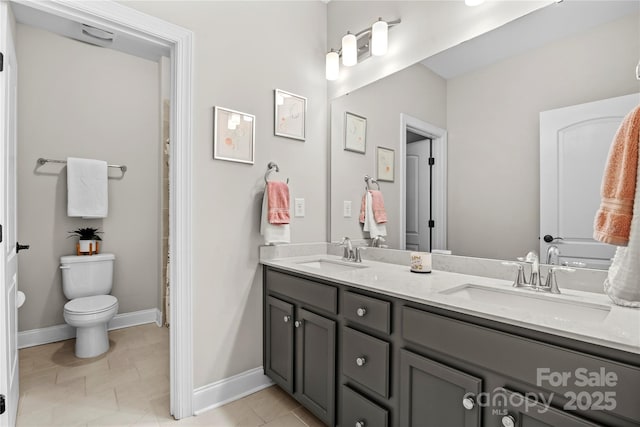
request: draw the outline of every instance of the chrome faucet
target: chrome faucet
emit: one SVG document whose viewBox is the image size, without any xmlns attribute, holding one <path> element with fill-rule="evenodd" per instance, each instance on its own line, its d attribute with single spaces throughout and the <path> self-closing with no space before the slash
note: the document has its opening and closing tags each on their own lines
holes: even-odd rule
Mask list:
<svg viewBox="0 0 640 427">
<path fill-rule="evenodd" d="M 555 245 L 550 245 L 547 250 L 546 263 L 546 264 L 551 265 L 558 265 L 560 264 L 559 259 L 560 251 L 559 253 L 559 248 Z"/>
<path fill-rule="evenodd" d="M 360 247 L 353 247 L 350 237 L 345 237 L 341 240 L 340 245 L 344 246 L 344 251 L 342 259 L 344 261 L 350 261 L 360 263 L 362 262 L 361 251 L 366 248 Z"/>
<path fill-rule="evenodd" d="M 533 290 L 557 294 L 561 293 L 557 283 L 555 272 L 559 270 L 570 272 L 576 271 L 575 269 L 562 266 L 558 266 L 550 267 L 546 279 L 543 285 L 540 270 L 540 265 L 538 256 L 535 251 L 531 251 L 524 257 L 517 258 L 520 263 L 507 261 L 502 263 L 504 265 L 513 265 L 518 267 L 517 277 L 512 285 L 517 288 L 528 288 Z M 531 271 L 529 281 L 525 278 L 523 263 L 531 264 Z"/>
<path fill-rule="evenodd" d="M 375 236 L 371 241 L 371 247 L 375 247 L 382 248 L 387 246 L 382 243 L 386 241 L 385 240 L 382 236 Z"/>
</svg>

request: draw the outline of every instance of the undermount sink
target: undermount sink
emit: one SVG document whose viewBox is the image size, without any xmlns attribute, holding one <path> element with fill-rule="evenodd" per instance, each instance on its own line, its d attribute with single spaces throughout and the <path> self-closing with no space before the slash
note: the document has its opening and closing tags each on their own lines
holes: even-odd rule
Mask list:
<svg viewBox="0 0 640 427">
<path fill-rule="evenodd" d="M 299 266 L 307 267 L 325 272 L 332 273 L 348 271 L 363 268 L 367 268 L 367 266 L 350 262 L 343 262 L 335 260 L 321 259 L 316 260 L 308 261 L 298 263 Z"/>
<path fill-rule="evenodd" d="M 497 289 L 471 284 L 466 284 L 439 293 L 467 300 L 489 305 L 506 307 L 535 313 L 539 315 L 560 320 L 565 320 L 587 322 L 602 322 L 610 312 L 609 306 L 592 303 L 560 299 L 526 290 Z"/>
</svg>

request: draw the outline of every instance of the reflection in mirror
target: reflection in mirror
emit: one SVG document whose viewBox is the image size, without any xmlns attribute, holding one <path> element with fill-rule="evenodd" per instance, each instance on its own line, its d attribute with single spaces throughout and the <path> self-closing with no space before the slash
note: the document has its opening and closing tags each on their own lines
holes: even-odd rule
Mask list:
<svg viewBox="0 0 640 427">
<path fill-rule="evenodd" d="M 380 183 L 388 219 L 386 242 L 391 249 L 446 249 L 457 255 L 505 259 L 513 259 L 540 248 L 540 168 L 550 160 L 540 157 L 540 113 L 546 111 L 640 92 L 640 86 L 634 72 L 640 50 L 640 16 L 638 2 L 566 1 L 547 7 L 332 101 L 331 106 L 331 241 L 344 237 L 369 238 L 362 230 L 356 209 L 350 216 L 346 206 L 359 207 L 364 190 L 363 175 L 376 177 L 376 146 L 395 150 L 395 181 Z M 367 119 L 366 150 L 364 154 L 344 150 L 344 119 L 346 111 Z M 597 207 L 576 213 L 592 219 Z M 599 189 L 577 187 L 571 191 L 597 193 Z M 603 170 L 596 170 L 591 182 L 599 182 Z M 561 229 L 541 233 L 560 237 Z M 562 260 L 562 241 L 556 241 L 560 254 Z M 429 157 L 435 157 L 433 168 L 429 168 Z"/>
</svg>

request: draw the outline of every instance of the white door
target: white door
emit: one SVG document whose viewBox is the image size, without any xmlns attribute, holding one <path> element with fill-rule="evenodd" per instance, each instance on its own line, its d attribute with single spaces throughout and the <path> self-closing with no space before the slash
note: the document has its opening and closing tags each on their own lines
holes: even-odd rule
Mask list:
<svg viewBox="0 0 640 427">
<path fill-rule="evenodd" d="M 431 139 L 407 143 L 406 161 L 406 249 L 416 251 L 431 251 L 429 220 L 431 219 L 430 212 L 431 191 L 429 165 Z"/>
<path fill-rule="evenodd" d="M 0 73 L 0 134 L 2 139 L 0 185 L 0 199 L 2 203 L 0 210 L 0 223 L 2 227 L 2 240 L 0 244 L 0 311 L 1 315 L 0 334 L 0 393 L 5 399 L 5 412 L 0 415 L 0 426 L 15 426 L 19 398 L 18 387 L 17 316 L 17 271 L 16 232 L 17 228 L 16 205 L 16 142 L 17 74 L 14 37 L 15 22 L 7 1 L 0 1 L 0 51 L 3 55 L 3 67 Z"/>
<path fill-rule="evenodd" d="M 595 214 L 600 204 L 600 186 L 611 142 L 624 116 L 640 103 L 640 93 L 547 111 L 540 113 L 540 243 L 541 259 L 545 260 L 549 245 L 556 245 L 560 253 L 560 262 L 583 262 L 590 268 L 608 268 L 616 247 L 595 241 L 592 237 Z"/>
</svg>

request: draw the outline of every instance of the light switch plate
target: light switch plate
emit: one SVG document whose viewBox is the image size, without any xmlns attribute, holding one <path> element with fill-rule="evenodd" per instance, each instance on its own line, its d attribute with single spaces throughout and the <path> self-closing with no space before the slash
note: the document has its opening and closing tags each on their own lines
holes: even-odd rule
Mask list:
<svg viewBox="0 0 640 427">
<path fill-rule="evenodd" d="M 343 201 L 343 217 L 348 218 L 352 217 L 352 201 L 345 201 L 347 200 Z"/>
<path fill-rule="evenodd" d="M 294 213 L 295 217 L 304 217 L 305 215 L 305 199 L 303 198 L 295 198 L 294 201 Z"/>
</svg>

